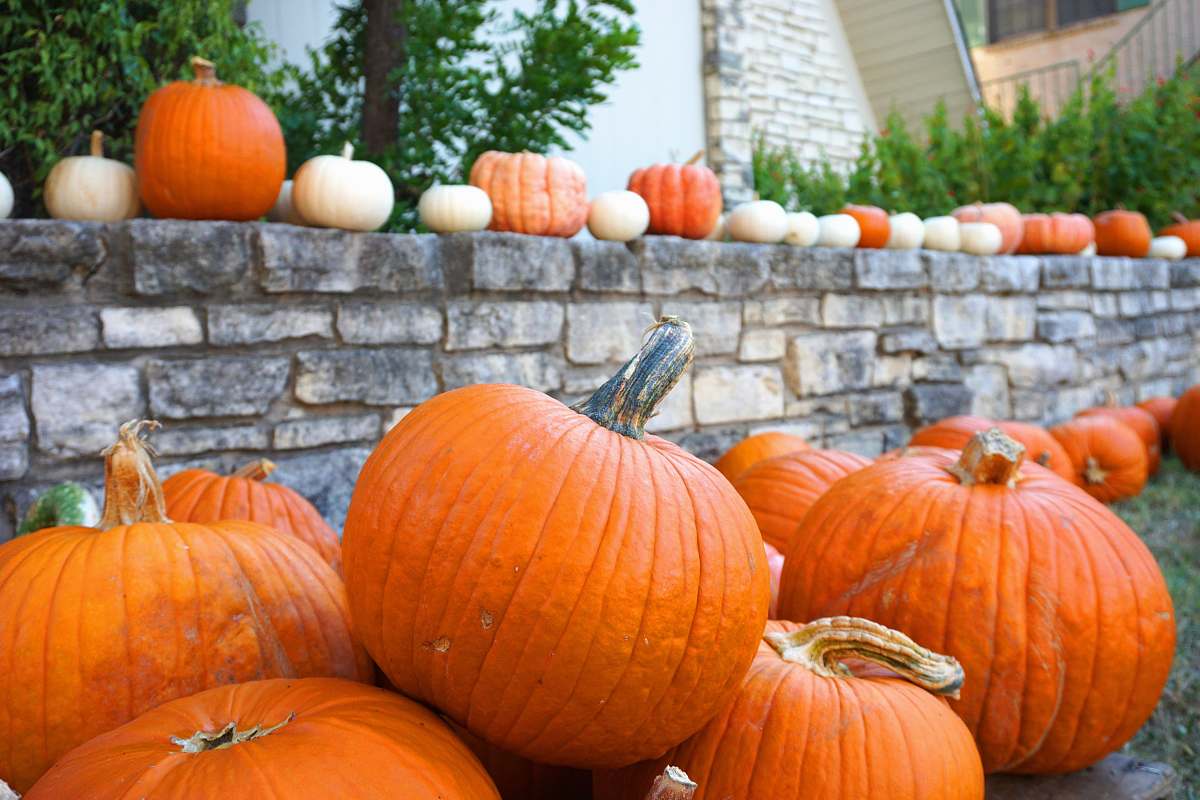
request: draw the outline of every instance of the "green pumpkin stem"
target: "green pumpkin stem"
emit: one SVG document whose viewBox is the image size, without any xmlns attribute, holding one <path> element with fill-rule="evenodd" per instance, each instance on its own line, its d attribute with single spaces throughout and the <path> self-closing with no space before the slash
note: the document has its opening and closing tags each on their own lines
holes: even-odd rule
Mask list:
<svg viewBox="0 0 1200 800">
<path fill-rule="evenodd" d="M 692 781 L 684 770 L 674 766 L 667 766 L 662 774 L 656 777 L 645 800 L 692 800 L 699 785 Z"/>
<path fill-rule="evenodd" d="M 285 719 L 273 726 L 256 725 L 244 731 L 237 730 L 237 721 L 231 721 L 220 730 L 215 732 L 197 731 L 190 738 L 171 737 L 171 742 L 179 746 L 182 753 L 198 753 L 213 750 L 226 749 L 271 734 L 288 724 L 297 716 L 293 711 Z"/>
<path fill-rule="evenodd" d="M 916 685 L 934 694 L 957 698 L 964 680 L 964 672 L 958 661 L 952 657 L 935 653 L 919 645 L 903 633 L 866 619 L 842 616 L 815 620 L 794 631 L 765 633 L 764 640 L 775 649 L 783 660 L 799 664 L 819 675 L 832 678 L 851 677 L 853 673 L 841 662 L 847 658 L 859 659 L 883 666 Z"/>
<path fill-rule="evenodd" d="M 661 402 L 677 383 L 692 363 L 694 352 L 694 339 L 689 325 L 677 317 L 663 316 L 650 330 L 650 335 L 641 348 L 623 367 L 588 398 L 571 407 L 610 430 L 635 439 L 644 439 L 644 428 Z"/>
<path fill-rule="evenodd" d="M 166 516 L 163 492 L 150 458 L 154 451 L 141 435 L 144 430 L 153 430 L 161 427 L 159 422 L 151 420 L 134 420 L 120 426 L 117 442 L 105 449 L 105 495 L 103 509 L 97 528 L 103 532 L 119 526 L 143 522 L 158 523 L 171 521 Z"/>
<path fill-rule="evenodd" d="M 1002 432 L 999 428 L 994 427 L 974 435 L 963 448 L 959 461 L 946 469 L 966 486 L 989 484 L 1015 486 L 1019 478 L 1019 470 L 1025 454 L 1025 447 Z"/>
<path fill-rule="evenodd" d="M 235 477 L 244 478 L 256 481 L 264 481 L 274 472 L 277 467 L 275 463 L 265 458 L 260 458 L 244 465 L 232 473 L 231 477 Z"/>
</svg>

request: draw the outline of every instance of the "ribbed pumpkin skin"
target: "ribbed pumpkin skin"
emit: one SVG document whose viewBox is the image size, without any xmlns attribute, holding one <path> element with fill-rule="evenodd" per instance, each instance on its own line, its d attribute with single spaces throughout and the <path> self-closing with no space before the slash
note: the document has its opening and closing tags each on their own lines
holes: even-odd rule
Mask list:
<svg viewBox="0 0 1200 800">
<path fill-rule="evenodd" d="M 670 443 L 649 435 L 642 442 L 610 431 L 539 392 L 506 385 L 480 385 L 447 392 L 424 403 L 393 427 L 364 465 L 351 502 L 343 542 L 344 566 L 354 619 L 369 652 L 394 684 L 410 696 L 427 701 L 493 745 L 537 762 L 582 767 L 622 765 L 660 753 L 699 729 L 734 693 L 755 652 L 770 597 L 765 552 L 753 518 L 733 489 L 714 469 Z"/>
<path fill-rule="evenodd" d="M 702 731 L 657 759 L 612 772 L 596 772 L 593 786 L 596 800 L 642 800 L 654 776 L 670 763 L 681 768 L 699 785 L 694 800 L 861 800 L 866 797 L 893 800 L 983 800 L 983 773 L 970 733 L 943 701 L 902 679 L 870 667 L 871 677 L 828 678 L 813 673 L 803 666 L 783 661 L 775 650 L 763 642 L 734 703 L 706 725 Z M 794 623 L 771 621 L 766 631 L 790 631 L 802 627 Z"/>
<path fill-rule="evenodd" d="M 1001 230 L 1002 238 L 1000 254 L 1009 254 L 1015 252 L 1019 247 L 1024 235 L 1024 218 L 1014 205 L 1003 202 L 977 203 L 959 207 L 952 212 L 952 216 L 961 223 L 980 222 L 989 222 L 996 225 Z"/>
<path fill-rule="evenodd" d="M 642 196 L 650 210 L 650 224 L 647 232 L 653 234 L 672 235 L 690 239 L 703 239 L 712 232 L 720 216 L 723 205 L 719 182 L 714 172 L 706 166 L 694 164 L 659 164 L 633 171 L 628 181 L 627 189 Z"/>
<path fill-rule="evenodd" d="M 845 451 L 808 449 L 761 461 L 744 472 L 733 481 L 734 487 L 746 502 L 755 518 L 764 541 L 784 552 L 805 512 L 825 490 L 837 480 L 872 463 L 870 459 Z"/>
<path fill-rule="evenodd" d="M 734 445 L 715 462 L 714 467 L 731 482 L 743 472 L 752 466 L 766 459 L 810 448 L 809 444 L 800 437 L 780 432 L 770 431 L 749 436 Z"/>
<path fill-rule="evenodd" d="M 1135 431 L 1120 421 L 1108 415 L 1078 417 L 1054 427 L 1050 431 L 1066 451 L 1076 477 L 1074 481 L 1089 494 L 1103 503 L 1110 503 L 1136 496 L 1142 491 L 1148 478 L 1148 458 L 1145 444 Z M 1103 471 L 1103 475 L 1090 475 L 1089 470 L 1093 465 Z"/>
<path fill-rule="evenodd" d="M 206 470 L 190 469 L 174 474 L 162 483 L 168 515 L 172 520 L 204 523 L 232 519 L 256 522 L 293 536 L 315 549 L 322 559 L 336 571 L 341 571 L 341 549 L 337 536 L 310 502 L 289 487 L 238 476 L 222 476 Z"/>
<path fill-rule="evenodd" d="M 1165 450 L 1169 445 L 1171 437 L 1171 424 L 1174 411 L 1178 402 L 1176 398 L 1162 396 L 1147 399 L 1140 402 L 1136 405 L 1151 414 L 1159 425 L 1161 435 L 1160 440 L 1160 450 Z"/>
<path fill-rule="evenodd" d="M 1200 384 L 1190 388 L 1181 395 L 1172 417 L 1171 429 L 1172 433 L 1171 444 L 1173 450 L 1188 469 L 1200 472 Z"/>
<path fill-rule="evenodd" d="M 138 523 L 101 532 L 91 528 L 69 527 L 46 529 L 0 545 L 0 658 L 0 728 L 9 733 L 0 742 L 0 778 L 25 791 L 62 753 L 169 700 L 223 684 L 273 677 L 337 676 L 368 681 L 372 676 L 371 664 L 351 633 L 345 590 L 338 576 L 309 548 L 270 529 L 248 522 L 231 521 L 208 525 L 185 523 Z"/>
<path fill-rule="evenodd" d="M 981 417 L 965 415 L 946 418 L 915 432 L 908 446 L 924 446 L 948 448 L 958 450 L 965 446 L 973 435 L 994 426 L 1026 447 L 1026 459 L 1047 468 L 1069 481 L 1077 483 L 1077 477 L 1065 450 L 1047 430 L 1034 424 L 1011 421 L 996 421 Z"/>
<path fill-rule="evenodd" d="M 156 217 L 191 219 L 252 220 L 263 216 L 273 206 L 285 176 L 286 152 L 281 128 L 270 107 L 248 90 L 231 84 L 205 85 L 190 81 L 175 81 L 151 94 L 140 111 L 135 138 L 135 164 L 139 193 L 147 209 Z"/>
<path fill-rule="evenodd" d="M 488 151 L 478 157 L 471 170 L 468 182 L 486 191 L 492 203 L 493 211 L 489 229 L 543 236 L 571 237 L 581 230 L 587 219 L 589 207 L 587 199 L 585 174 L 579 164 L 559 156 L 546 157 L 532 153 L 507 153 Z"/>
<path fill-rule="evenodd" d="M 1159 470 L 1161 459 L 1161 432 L 1157 421 L 1151 413 L 1137 406 L 1123 407 L 1118 406 L 1112 407 L 1102 406 L 1083 410 L 1077 414 L 1078 417 L 1099 416 L 1108 416 L 1126 425 L 1134 431 L 1146 446 L 1148 475 L 1154 475 Z"/>
<path fill-rule="evenodd" d="M 785 559 L 778 611 L 787 619 L 808 619 L 835 614 L 859 615 L 906 633 L 922 646 L 957 657 L 967 674 L 961 698 L 950 703 L 976 737 L 985 770 L 1032 773 L 1070 772 L 1095 762 L 1127 741 L 1151 714 L 1167 678 L 1174 650 L 1175 630 L 1172 602 L 1156 562 L 1136 534 L 1116 516 L 1072 485 L 1026 461 L 1016 488 L 984 484 L 966 487 L 947 471 L 958 454 L 925 454 L 877 463 L 838 482 L 813 506 Z"/>
<path fill-rule="evenodd" d="M 451 723 L 451 729 L 471 750 L 480 761 L 495 784 L 502 800 L 592 800 L 592 783 L 591 772 L 572 768 L 538 764 L 496 748 L 461 728 Z"/>
<path fill-rule="evenodd" d="M 1070 214 L 1055 212 L 1050 214 L 1037 213 L 1023 215 L 1023 236 L 1017 252 L 1021 254 L 1077 254 L 1095 239 L 1095 229 L 1093 223 L 1086 215 L 1075 213 Z"/>
<path fill-rule="evenodd" d="M 27 795 L 28 800 L 153 798 L 157 800 L 194 800 L 198 798 L 371 798 L 402 797 L 408 800 L 498 800 L 499 796 L 479 761 L 431 711 L 399 695 L 353 682 L 326 678 L 264 680 L 217 688 L 165 704 L 114 730 L 82 745 L 61 759 Z M 235 720 L 239 731 L 278 725 L 294 713 L 295 718 L 266 735 L 220 748 L 185 754 L 172 737 L 187 739 L 198 731 L 217 732 Z"/>
</svg>

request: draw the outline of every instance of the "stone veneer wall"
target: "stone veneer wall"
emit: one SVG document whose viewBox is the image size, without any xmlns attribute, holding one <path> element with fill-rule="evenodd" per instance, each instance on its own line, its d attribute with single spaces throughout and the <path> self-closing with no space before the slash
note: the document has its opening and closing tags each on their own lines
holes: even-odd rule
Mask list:
<svg viewBox="0 0 1200 800">
<path fill-rule="evenodd" d="M 699 242 L 651 236 L 629 245 L 487 233 L 446 237 L 347 233 L 278 225 L 140 220 L 115 226 L 27 220 L 0 223 L 0 541 L 37 489 L 67 477 L 99 485 L 99 455 L 121 421 L 150 415 L 165 424 L 153 438 L 164 474 L 195 463 L 227 470 L 254 456 L 268 455 L 281 465 L 276 477 L 309 495 L 339 526 L 358 467 L 382 432 L 417 403 L 441 391 L 476 382 L 510 381 L 573 400 L 589 392 L 637 348 L 643 331 L 658 314 L 675 313 L 693 323 L 698 359 L 650 427 L 709 459 L 751 430 L 783 427 L 822 445 L 872 454 L 903 444 L 914 425 L 965 411 L 1046 422 L 1067 417 L 1113 389 L 1123 401 L 1180 390 L 1200 379 L 1200 260 L 1176 263 L 1071 257 L 977 257 L 927 252 L 855 251 Z"/>
</svg>

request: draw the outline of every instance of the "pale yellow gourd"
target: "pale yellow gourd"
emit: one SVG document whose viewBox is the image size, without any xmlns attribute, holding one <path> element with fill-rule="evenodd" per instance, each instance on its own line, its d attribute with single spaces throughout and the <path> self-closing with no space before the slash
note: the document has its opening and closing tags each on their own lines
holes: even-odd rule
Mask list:
<svg viewBox="0 0 1200 800">
<path fill-rule="evenodd" d="M 788 228 L 784 240 L 788 244 L 801 247 L 809 247 L 815 245 L 820 235 L 820 224 L 816 216 L 807 211 L 788 213 Z"/>
<path fill-rule="evenodd" d="M 113 222 L 136 217 L 141 211 L 134 169 L 124 163 L 103 157 L 103 135 L 99 130 L 91 132 L 90 155 L 69 157 L 57 162 L 45 180 L 43 196 L 46 208 L 51 216 L 59 219 Z"/>
<path fill-rule="evenodd" d="M 1000 252 L 1003 242 L 1003 234 L 997 225 L 987 222 L 960 223 L 961 250 L 965 253 L 984 256 L 993 255 Z"/>
<path fill-rule="evenodd" d="M 916 214 L 909 212 L 903 212 L 889 216 L 889 237 L 885 245 L 886 249 L 917 249 L 922 246 L 925 236 L 925 227 L 921 219 Z"/>
<path fill-rule="evenodd" d="M 922 245 L 924 249 L 948 252 L 958 252 L 961 248 L 961 241 L 960 224 L 958 220 L 951 216 L 935 216 L 923 220 L 924 236 Z"/>
<path fill-rule="evenodd" d="M 11 184 L 3 172 L 0 172 L 0 219 L 8 218 L 11 215 L 15 200 L 13 190 Z"/>
<path fill-rule="evenodd" d="M 418 211 L 421 222 L 434 233 L 448 233 L 479 231 L 487 229 L 492 217 L 492 203 L 486 192 L 473 185 L 439 185 L 430 187 L 422 194 L 418 204 Z"/>
<path fill-rule="evenodd" d="M 588 229 L 596 239 L 623 242 L 628 242 L 644 234 L 649 225 L 650 217 L 649 206 L 639 194 L 624 190 L 615 190 L 599 194 L 591 201 L 587 223 Z"/>
<path fill-rule="evenodd" d="M 368 161 L 353 160 L 353 146 L 347 142 L 340 156 L 323 155 L 308 159 L 293 176 L 292 203 L 303 220 L 309 225 L 357 231 L 373 231 L 384 225 L 391 215 L 394 205 L 394 190 L 390 179 L 380 167 Z"/>
<path fill-rule="evenodd" d="M 821 247 L 850 248 L 856 247 L 861 236 L 861 228 L 857 220 L 849 214 L 832 214 L 818 217 L 819 229 L 819 236 L 816 244 Z"/>
<path fill-rule="evenodd" d="M 1169 260 L 1178 260 L 1184 258 L 1187 253 L 1187 243 L 1181 237 L 1170 235 L 1156 237 L 1152 239 L 1148 257 Z"/>
<path fill-rule="evenodd" d="M 303 226 L 305 222 L 296 209 L 292 200 L 293 180 L 284 180 L 274 205 L 267 214 L 268 221 Z"/>
<path fill-rule="evenodd" d="M 782 242 L 787 232 L 787 214 L 778 203 L 768 200 L 756 200 L 739 205 L 730 212 L 727 219 L 728 234 L 736 241 L 768 244 Z"/>
</svg>

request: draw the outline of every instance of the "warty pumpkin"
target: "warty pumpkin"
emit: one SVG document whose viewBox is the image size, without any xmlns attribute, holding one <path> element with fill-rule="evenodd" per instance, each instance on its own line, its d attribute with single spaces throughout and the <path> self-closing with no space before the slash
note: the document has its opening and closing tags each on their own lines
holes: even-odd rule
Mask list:
<svg viewBox="0 0 1200 800">
<path fill-rule="evenodd" d="M 961 415 L 946 418 L 916 431 L 909 442 L 909 446 L 928 446 L 961 450 L 970 441 L 971 437 L 992 427 L 996 427 L 1025 447 L 1025 458 L 1049 469 L 1069 481 L 1078 482 L 1072 463 L 1061 444 L 1045 429 L 1035 424 L 1012 421 L 998 421 L 971 415 Z"/>
<path fill-rule="evenodd" d="M 806 450 L 810 447 L 804 439 L 798 436 L 779 431 L 767 431 L 746 437 L 728 449 L 714 464 L 715 468 L 730 481 L 735 480 L 742 472 L 759 462 L 777 456 L 801 450 Z"/>
<path fill-rule="evenodd" d="M 263 678 L 325 676 L 370 680 L 373 668 L 352 632 L 345 590 L 340 578 L 310 548 L 285 535 L 252 522 L 174 523 L 166 518 L 161 489 L 140 434 L 152 425 L 135 421 L 122 426 L 118 441 L 105 452 L 105 502 L 99 526 L 49 528 L 0 544 L 0 644 L 0 728 L 9 733 L 0 742 L 0 779 L 25 792 L 55 760 L 72 748 L 167 701 L 219 685 Z"/>
<path fill-rule="evenodd" d="M 1160 435 L 1160 450 L 1163 450 L 1169 446 L 1171 435 L 1171 425 L 1173 413 L 1178 402 L 1176 398 L 1164 396 L 1145 399 L 1136 405 L 1151 414 L 1159 425 Z"/>
<path fill-rule="evenodd" d="M 1184 240 L 1186 247 L 1186 255 L 1190 258 L 1200 258 L 1200 219 L 1189 220 L 1182 214 L 1175 212 L 1171 215 L 1176 222 L 1163 228 L 1159 232 L 1159 236 L 1175 236 Z"/>
<path fill-rule="evenodd" d="M 983 771 L 969 730 L 937 695 L 956 696 L 963 679 L 963 669 L 955 659 L 925 650 L 903 634 L 863 619 L 836 616 L 803 624 L 769 621 L 754 661 L 735 700 L 698 733 L 660 757 L 613 772 L 596 772 L 594 786 L 596 800 L 641 800 L 647 781 L 667 764 L 678 764 L 698 785 L 696 800 L 859 800 L 870 797 L 891 800 L 983 800 Z"/>
<path fill-rule="evenodd" d="M 1110 503 L 1134 497 L 1143 490 L 1149 474 L 1147 448 L 1136 432 L 1123 422 L 1108 415 L 1076 417 L 1049 430 L 1064 448 L 1072 464 L 1076 483 L 1096 499 L 1104 503 Z"/>
<path fill-rule="evenodd" d="M 719 472 L 668 441 L 642 434 L 647 419 L 692 361 L 693 339 L 687 323 L 664 316 L 637 355 L 588 399 L 571 409 L 540 392 L 509 385 L 479 385 L 450 391 L 424 402 L 393 427 L 365 463 L 351 499 L 343 542 L 343 563 L 354 617 L 367 649 L 392 683 L 409 696 L 428 702 L 490 744 L 534 761 L 582 768 L 617 766 L 656 755 L 695 732 L 732 697 L 754 653 L 769 602 L 769 577 L 761 537 L 746 505 Z"/>
<path fill-rule="evenodd" d="M 1135 432 L 1145 445 L 1147 457 L 1147 473 L 1151 476 L 1157 473 L 1161 460 L 1161 432 L 1157 421 L 1151 413 L 1137 406 L 1124 407 L 1119 405 L 1115 396 L 1110 391 L 1105 405 L 1086 409 L 1077 413 L 1078 417 L 1099 416 L 1107 416 L 1122 422 Z"/>
<path fill-rule="evenodd" d="M 1152 237 L 1152 233 L 1146 217 L 1139 212 L 1120 209 L 1102 212 L 1094 219 L 1096 252 L 1102 256 L 1121 256 L 1139 258 L 1145 257 L 1149 253 Z"/>
<path fill-rule="evenodd" d="M 214 64 L 201 58 L 191 59 L 195 80 L 173 82 L 149 95 L 140 112 L 135 137 L 135 168 L 141 200 L 154 216 L 190 219 L 254 220 L 266 214 L 276 202 L 285 176 L 286 152 L 281 128 L 271 109 L 249 90 L 217 80 Z"/>
<path fill-rule="evenodd" d="M 887 213 L 878 207 L 872 206 L 848 204 L 838 213 L 852 216 L 859 224 L 860 234 L 856 247 L 876 249 L 885 247 L 888 242 L 890 234 L 890 221 Z"/>
<path fill-rule="evenodd" d="M 1001 231 L 1001 244 L 998 252 L 1002 254 L 1013 254 L 1020 245 L 1024 234 L 1024 220 L 1019 211 L 1009 203 L 997 202 L 993 203 L 977 203 L 959 207 L 952 212 L 952 216 L 962 223 L 971 223 L 984 222 L 993 224 Z"/>
<path fill-rule="evenodd" d="M 692 239 L 703 239 L 709 236 L 717 226 L 722 210 L 722 197 L 719 182 L 714 172 L 708 167 L 698 163 L 705 151 L 701 150 L 684 164 L 659 164 L 636 170 L 628 178 L 627 189 L 642 196 L 649 208 L 650 216 L 648 232 L 652 234 L 671 235 Z"/>
<path fill-rule="evenodd" d="M 581 230 L 587 219 L 589 208 L 584 170 L 575 162 L 560 156 L 548 157 L 528 152 L 510 153 L 486 151 L 477 158 L 470 171 L 469 182 L 486 192 L 492 204 L 491 230 L 545 236 L 572 237 Z"/>
<path fill-rule="evenodd" d="M 341 569 L 340 545 L 337 535 L 311 503 L 292 488 L 267 480 L 275 469 L 275 464 L 267 459 L 256 459 L 226 477 L 204 469 L 188 469 L 172 475 L 162 483 L 167 515 L 176 521 L 205 523 L 223 520 L 245 520 L 262 524 L 301 540 L 311 547 L 337 572 Z"/>
<path fill-rule="evenodd" d="M 765 542 L 784 551 L 800 520 L 816 499 L 837 480 L 872 463 L 870 459 L 844 451 L 828 449 L 806 449 L 761 461 L 743 472 L 731 482 L 752 512 Z"/>
<path fill-rule="evenodd" d="M 69 752 L 50 769 L 26 796 L 26 800 L 154 798 L 371 798 L 402 797 L 406 800 L 499 800 L 500 796 L 477 758 L 433 713 L 409 699 L 375 687 L 331 678 L 263 680 L 215 688 L 161 705 Z"/>
<path fill-rule="evenodd" d="M 1200 471 L 1200 383 L 1186 390 L 1181 396 L 1172 415 L 1171 426 L 1171 447 L 1186 467 L 1193 471 Z"/>
</svg>

